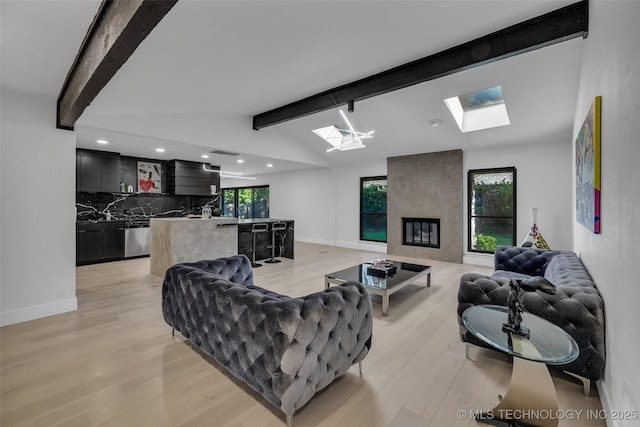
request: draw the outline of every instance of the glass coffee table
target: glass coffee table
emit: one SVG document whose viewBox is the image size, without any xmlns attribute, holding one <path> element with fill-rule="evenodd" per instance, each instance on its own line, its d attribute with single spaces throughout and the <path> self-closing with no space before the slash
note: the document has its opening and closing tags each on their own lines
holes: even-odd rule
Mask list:
<svg viewBox="0 0 640 427">
<path fill-rule="evenodd" d="M 331 273 L 325 275 L 325 288 L 327 288 L 332 284 L 340 284 L 349 281 L 354 281 L 362 283 L 370 293 L 376 294 L 382 296 L 382 312 L 383 316 L 388 316 L 389 296 L 406 286 L 414 282 L 420 277 L 427 276 L 427 287 L 430 287 L 430 283 L 431 267 L 422 265 L 386 260 L 397 268 L 394 275 L 386 278 L 369 275 L 366 271 L 374 264 L 368 263 L 360 264 L 346 269 Z"/>
<path fill-rule="evenodd" d="M 502 331 L 502 325 L 507 322 L 508 307 L 493 305 L 476 305 L 465 310 L 462 315 L 462 322 L 471 334 L 496 349 L 514 356 L 511 381 L 507 391 L 496 407 L 488 411 L 484 411 L 476 420 L 489 422 L 493 424 L 493 420 L 517 421 L 532 426 L 555 427 L 558 423 L 557 414 L 559 409 L 556 390 L 546 364 L 564 364 L 575 360 L 579 353 L 577 343 L 567 332 L 554 324 L 540 317 L 526 312 L 522 313 L 522 325 L 530 329 L 530 338 Z"/>
</svg>

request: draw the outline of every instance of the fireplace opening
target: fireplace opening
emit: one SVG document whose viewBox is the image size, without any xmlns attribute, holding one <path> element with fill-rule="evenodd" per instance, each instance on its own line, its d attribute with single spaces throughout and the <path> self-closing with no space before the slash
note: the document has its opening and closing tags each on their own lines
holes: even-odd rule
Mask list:
<svg viewBox="0 0 640 427">
<path fill-rule="evenodd" d="M 440 248 L 440 219 L 428 218 L 402 218 L 403 224 L 403 244 L 406 245 L 436 248 Z"/>
</svg>

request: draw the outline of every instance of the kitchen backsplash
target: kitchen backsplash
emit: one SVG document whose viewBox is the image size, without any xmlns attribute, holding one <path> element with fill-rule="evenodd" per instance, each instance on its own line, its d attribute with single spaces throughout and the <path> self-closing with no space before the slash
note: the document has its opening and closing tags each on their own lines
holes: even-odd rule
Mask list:
<svg viewBox="0 0 640 427">
<path fill-rule="evenodd" d="M 213 199 L 209 197 L 141 194 L 121 194 L 76 192 L 77 221 L 82 221 L 86 220 L 95 221 L 106 219 L 108 211 L 111 215 L 111 220 L 129 220 L 142 218 L 163 217 L 178 217 L 190 214 L 200 214 L 204 206 Z M 213 207 L 218 206 L 217 200 Z"/>
</svg>

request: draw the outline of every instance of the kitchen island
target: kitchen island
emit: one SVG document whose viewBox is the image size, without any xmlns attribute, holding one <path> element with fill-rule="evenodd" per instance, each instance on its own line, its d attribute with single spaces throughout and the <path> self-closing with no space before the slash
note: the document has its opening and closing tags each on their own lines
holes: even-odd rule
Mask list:
<svg viewBox="0 0 640 427">
<path fill-rule="evenodd" d="M 255 223 L 267 223 L 270 231 L 256 235 L 256 260 L 263 259 L 271 257 L 271 227 L 273 223 L 283 221 L 287 223 L 287 230 L 278 236 L 275 255 L 284 257 L 293 258 L 293 220 L 263 219 L 239 220 L 233 218 L 216 217 L 212 218 L 184 218 L 151 218 L 150 261 L 150 273 L 156 276 L 164 277 L 166 270 L 175 264 L 230 256 L 241 253 L 251 258 L 252 244 L 251 226 Z"/>
</svg>

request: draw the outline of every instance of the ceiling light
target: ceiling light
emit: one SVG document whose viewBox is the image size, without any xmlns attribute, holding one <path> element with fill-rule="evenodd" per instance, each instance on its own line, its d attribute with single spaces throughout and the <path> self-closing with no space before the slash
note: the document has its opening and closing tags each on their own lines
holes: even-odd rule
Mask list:
<svg viewBox="0 0 640 427">
<path fill-rule="evenodd" d="M 269 163 L 266 165 L 268 168 L 272 168 L 273 166 L 273 164 Z"/>
<path fill-rule="evenodd" d="M 209 155 L 207 154 L 202 154 L 201 157 L 202 158 L 208 159 L 209 157 Z"/>
<path fill-rule="evenodd" d="M 256 180 L 257 178 L 257 176 L 251 176 L 233 175 L 227 175 L 227 173 L 222 173 L 219 175 L 223 178 L 234 178 L 243 179 Z"/>
<path fill-rule="evenodd" d="M 224 171 L 224 172 L 220 169 L 216 170 L 207 168 L 207 165 L 203 163 L 203 170 L 212 173 L 216 173 L 220 174 L 220 177 L 225 178 L 231 178 L 248 179 L 253 180 L 257 179 L 257 172 L 254 176 L 249 175 L 245 175 L 244 172 L 240 172 Z"/>
<path fill-rule="evenodd" d="M 244 160 L 243 159 L 239 159 L 238 158 L 237 163 L 244 163 Z"/>
<path fill-rule="evenodd" d="M 450 98 L 444 100 L 462 133 L 473 131 L 509 125 L 510 123 L 503 97 L 501 86 L 497 86 L 485 89 Z"/>
<path fill-rule="evenodd" d="M 105 145 L 109 143 L 107 140 L 97 140 L 96 142 L 99 144 L 103 144 Z"/>
<path fill-rule="evenodd" d="M 434 119 L 429 122 L 430 126 L 434 127 L 438 127 L 442 125 L 443 123 L 444 122 L 440 119 Z"/>
<path fill-rule="evenodd" d="M 159 153 L 164 153 L 165 151 L 165 149 L 163 148 L 156 148 L 156 150 L 155 151 Z"/>
<path fill-rule="evenodd" d="M 342 109 L 339 111 L 344 123 L 340 122 L 336 125 L 329 126 L 311 131 L 333 146 L 326 151 L 329 152 L 336 150 L 342 151 L 365 148 L 361 140 L 372 138 L 374 131 L 359 131 L 349 119 Z M 349 115 L 357 120 L 354 114 Z M 364 126 L 360 125 L 358 128 L 364 129 Z"/>
</svg>

